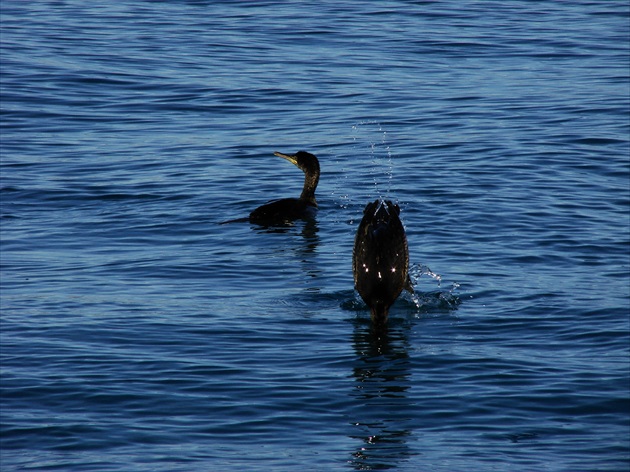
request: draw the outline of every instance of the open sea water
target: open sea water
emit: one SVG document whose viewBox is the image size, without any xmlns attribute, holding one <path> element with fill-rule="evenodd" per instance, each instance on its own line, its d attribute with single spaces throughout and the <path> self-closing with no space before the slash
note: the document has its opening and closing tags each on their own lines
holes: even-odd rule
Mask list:
<svg viewBox="0 0 630 472">
<path fill-rule="evenodd" d="M 580 471 L 627 471 L 630 465 L 629 311 L 630 307 L 629 6 L 627 1 L 286 1 L 2 1 L 1 10 L 1 242 L 1 467 L 2 471 L 221 471 L 225 470 Z M 351 265 L 353 240 L 365 203 L 379 197 L 398 201 L 408 237 L 416 295 L 405 294 L 393 305 L 388 334 L 372 335 L 368 310 L 353 289 Z M 304 175 L 272 152 L 294 153 L 302 148 L 319 156 L 322 168 L 316 220 L 280 227 L 217 223 L 244 216 L 270 199 L 299 195 Z"/>
</svg>

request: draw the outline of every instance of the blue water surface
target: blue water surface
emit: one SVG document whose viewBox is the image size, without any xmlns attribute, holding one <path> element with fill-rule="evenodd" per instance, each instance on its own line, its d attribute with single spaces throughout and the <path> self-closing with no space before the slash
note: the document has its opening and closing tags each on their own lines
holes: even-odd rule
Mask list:
<svg viewBox="0 0 630 472">
<path fill-rule="evenodd" d="M 1 450 L 2 471 L 197 471 L 236 470 L 625 471 L 630 466 L 630 170 L 629 5 L 621 1 L 461 1 L 308 2 L 3 0 L 1 10 Z M 398 201 L 407 232 L 416 294 L 404 294 L 392 307 L 388 334 L 373 334 L 366 307 L 354 291 L 351 267 L 353 239 L 366 203 L 380 197 Z M 218 223 L 243 216 L 270 199 L 300 195 L 302 173 L 272 152 L 292 153 L 302 149 L 318 155 L 322 167 L 317 218 L 282 227 Z"/>
</svg>

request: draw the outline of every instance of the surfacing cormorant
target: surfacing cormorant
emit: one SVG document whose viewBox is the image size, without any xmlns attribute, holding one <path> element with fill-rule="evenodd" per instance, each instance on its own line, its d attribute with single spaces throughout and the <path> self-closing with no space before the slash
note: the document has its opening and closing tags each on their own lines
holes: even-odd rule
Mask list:
<svg viewBox="0 0 630 472">
<path fill-rule="evenodd" d="M 305 151 L 299 151 L 293 155 L 274 152 L 274 155 L 285 159 L 294 164 L 304 172 L 305 176 L 304 184 L 302 192 L 299 198 L 287 198 L 273 201 L 261 206 L 250 213 L 249 218 L 250 222 L 261 224 L 283 223 L 311 216 L 317 211 L 317 204 L 315 196 L 315 192 L 320 176 L 320 169 L 319 162 L 316 156 Z"/>
<path fill-rule="evenodd" d="M 399 217 L 400 207 L 388 200 L 377 200 L 372 203 L 368 203 L 365 208 L 363 217 L 356 234 L 353 253 L 353 271 L 355 286 L 361 297 L 371 310 L 371 319 L 378 328 L 386 325 L 389 309 L 404 288 L 412 291 L 408 273 L 409 256 L 405 230 Z"/>
</svg>

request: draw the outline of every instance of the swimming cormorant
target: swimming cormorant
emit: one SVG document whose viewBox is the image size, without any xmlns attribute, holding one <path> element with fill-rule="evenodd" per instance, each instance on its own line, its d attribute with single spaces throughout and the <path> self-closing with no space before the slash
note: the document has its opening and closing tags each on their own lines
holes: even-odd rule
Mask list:
<svg viewBox="0 0 630 472">
<path fill-rule="evenodd" d="M 305 151 L 299 151 L 293 155 L 284 154 L 279 152 L 274 152 L 274 155 L 285 159 L 294 164 L 304 172 L 305 176 L 304 184 L 302 192 L 299 198 L 286 198 L 270 202 L 252 211 L 249 216 L 249 221 L 256 223 L 265 224 L 291 221 L 297 219 L 308 217 L 313 215 L 317 209 L 317 204 L 315 196 L 315 192 L 320 176 L 320 168 L 318 160 L 316 156 Z"/>
<path fill-rule="evenodd" d="M 361 297 L 371 310 L 371 319 L 376 326 L 385 326 L 388 316 L 389 309 L 404 288 L 412 291 L 408 273 L 409 256 L 405 230 L 399 217 L 400 207 L 388 200 L 377 200 L 372 203 L 368 203 L 365 208 L 363 217 L 356 234 L 353 253 L 353 271 L 355 286 Z"/>
</svg>

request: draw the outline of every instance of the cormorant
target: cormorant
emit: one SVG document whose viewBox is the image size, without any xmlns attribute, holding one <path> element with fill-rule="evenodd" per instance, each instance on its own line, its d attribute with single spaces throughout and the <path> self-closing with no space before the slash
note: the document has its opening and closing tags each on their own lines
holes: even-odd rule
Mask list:
<svg viewBox="0 0 630 472">
<path fill-rule="evenodd" d="M 320 176 L 320 169 L 319 162 L 316 156 L 305 151 L 299 151 L 293 155 L 284 154 L 279 152 L 274 152 L 274 155 L 285 159 L 294 164 L 304 172 L 305 176 L 304 184 L 302 192 L 299 198 L 286 198 L 270 202 L 252 211 L 249 216 L 249 221 L 262 224 L 285 222 L 307 217 L 311 216 L 317 211 L 317 204 L 315 196 L 315 192 Z"/>
<path fill-rule="evenodd" d="M 376 326 L 382 327 L 386 325 L 389 309 L 404 288 L 413 291 L 408 274 L 409 255 L 405 231 L 399 216 L 400 212 L 400 207 L 388 200 L 377 200 L 372 203 L 368 203 L 365 208 L 363 217 L 356 234 L 353 253 L 353 271 L 355 286 L 361 297 L 371 310 L 371 319 Z"/>
</svg>

